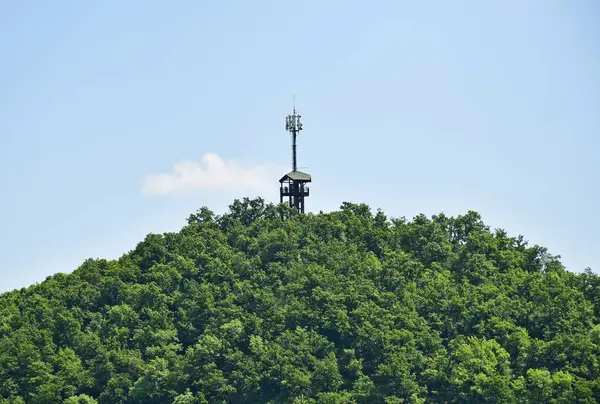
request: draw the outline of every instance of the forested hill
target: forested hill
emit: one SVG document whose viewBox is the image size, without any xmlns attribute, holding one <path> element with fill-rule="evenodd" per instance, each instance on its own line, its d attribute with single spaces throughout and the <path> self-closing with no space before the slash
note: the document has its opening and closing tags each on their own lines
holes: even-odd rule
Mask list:
<svg viewBox="0 0 600 404">
<path fill-rule="evenodd" d="M 387 218 L 382 212 L 372 213 L 368 206 L 344 203 L 338 212 L 300 215 L 284 206 L 267 205 L 260 199 L 235 200 L 228 213 L 217 217 L 205 207 L 189 217 L 188 224 L 179 233 L 150 234 L 130 252 L 115 261 L 89 260 L 71 274 L 58 274 L 37 285 L 0 295 L 0 403 L 432 403 L 593 403 L 600 399 L 600 279 L 589 271 L 577 275 L 565 270 L 556 257 L 500 230 L 490 230 L 475 211 L 455 218 L 417 216 L 411 221 Z"/>
</svg>

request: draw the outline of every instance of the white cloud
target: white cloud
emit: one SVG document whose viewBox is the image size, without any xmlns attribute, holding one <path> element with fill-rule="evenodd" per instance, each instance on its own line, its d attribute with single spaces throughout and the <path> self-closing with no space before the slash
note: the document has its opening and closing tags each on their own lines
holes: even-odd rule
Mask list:
<svg viewBox="0 0 600 404">
<path fill-rule="evenodd" d="M 184 194 L 197 190 L 244 190 L 259 191 L 272 190 L 274 184 L 277 184 L 278 179 L 287 172 L 285 167 L 269 164 L 242 164 L 233 160 L 224 161 L 217 153 L 207 153 L 201 158 L 200 163 L 192 161 L 184 161 L 177 164 L 170 173 L 153 174 L 146 177 L 143 182 L 142 193 L 148 195 L 165 195 Z"/>
</svg>

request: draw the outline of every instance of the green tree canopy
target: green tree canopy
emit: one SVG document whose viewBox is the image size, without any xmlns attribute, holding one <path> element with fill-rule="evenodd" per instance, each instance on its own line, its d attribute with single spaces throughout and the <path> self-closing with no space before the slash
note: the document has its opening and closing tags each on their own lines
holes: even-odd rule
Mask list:
<svg viewBox="0 0 600 404">
<path fill-rule="evenodd" d="M 218 216 L 205 207 L 189 216 L 187 225 L 176 233 L 150 234 L 131 251 L 116 260 L 88 260 L 71 274 L 55 274 L 39 284 L 0 295 L 0 403 L 424 403 L 428 402 L 551 403 L 593 403 L 600 400 L 600 279 L 590 269 L 578 274 L 566 271 L 557 257 L 538 245 L 529 246 L 522 236 L 512 237 L 500 229 L 490 229 L 475 211 L 457 217 L 417 215 L 412 221 L 372 212 L 368 205 L 345 203 L 336 212 L 299 214 L 284 205 L 266 204 L 261 198 L 236 200 L 228 213 Z"/>
</svg>

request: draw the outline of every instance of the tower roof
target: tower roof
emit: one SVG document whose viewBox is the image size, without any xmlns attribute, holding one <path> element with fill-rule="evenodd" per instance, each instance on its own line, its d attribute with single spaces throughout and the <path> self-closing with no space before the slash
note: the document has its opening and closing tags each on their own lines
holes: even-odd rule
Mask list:
<svg viewBox="0 0 600 404">
<path fill-rule="evenodd" d="M 311 175 L 300 171 L 291 171 L 282 177 L 279 181 L 280 183 L 286 180 L 286 179 L 290 179 L 296 181 L 311 182 Z"/>
</svg>

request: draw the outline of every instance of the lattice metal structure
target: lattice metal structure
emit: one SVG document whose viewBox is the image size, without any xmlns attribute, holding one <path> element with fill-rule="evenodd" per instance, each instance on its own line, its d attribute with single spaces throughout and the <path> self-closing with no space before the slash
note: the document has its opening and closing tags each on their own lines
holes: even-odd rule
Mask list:
<svg viewBox="0 0 600 404">
<path fill-rule="evenodd" d="M 304 203 L 304 199 L 309 196 L 309 188 L 305 185 L 311 181 L 311 175 L 297 170 L 297 164 L 296 141 L 298 132 L 302 130 L 301 116 L 297 114 L 294 106 L 293 114 L 286 117 L 286 129 L 292 136 L 292 171 L 285 175 L 280 180 L 280 203 L 283 203 L 286 198 L 289 206 L 297 208 L 300 213 L 304 213 L 305 208 Z"/>
</svg>

